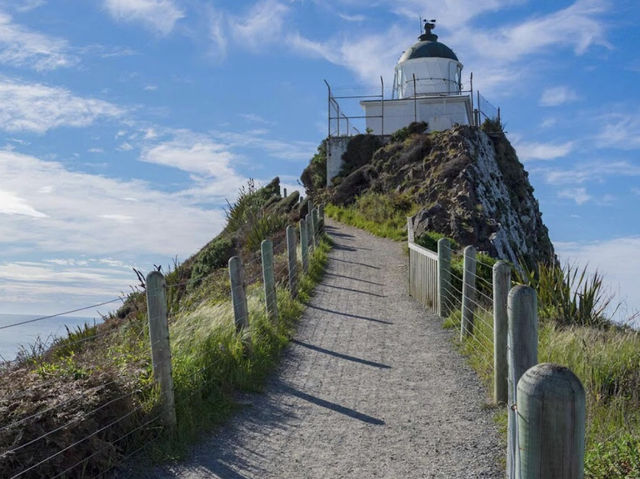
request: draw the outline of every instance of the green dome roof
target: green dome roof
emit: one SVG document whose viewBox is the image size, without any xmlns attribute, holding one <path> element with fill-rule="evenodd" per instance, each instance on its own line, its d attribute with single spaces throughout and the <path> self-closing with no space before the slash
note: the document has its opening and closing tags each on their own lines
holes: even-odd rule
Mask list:
<svg viewBox="0 0 640 479">
<path fill-rule="evenodd" d="M 458 58 L 452 50 L 444 44 L 437 41 L 420 41 L 415 44 L 406 51 L 404 53 L 398 63 L 417 58 L 446 58 L 458 61 Z"/>
</svg>

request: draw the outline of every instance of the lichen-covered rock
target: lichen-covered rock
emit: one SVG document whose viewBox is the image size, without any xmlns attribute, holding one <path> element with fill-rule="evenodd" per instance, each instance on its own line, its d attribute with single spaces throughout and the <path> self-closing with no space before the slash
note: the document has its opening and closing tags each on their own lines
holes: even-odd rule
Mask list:
<svg viewBox="0 0 640 479">
<path fill-rule="evenodd" d="M 428 231 L 440 233 L 452 238 L 462 245 L 473 245 L 479 250 L 514 263 L 524 261 L 530 265 L 539 261 L 549 262 L 555 261 L 554 251 L 525 170 L 512 147 L 499 126 L 487 124 L 482 128 L 467 126 L 457 126 L 449 130 L 427 134 L 414 133 L 391 142 L 376 151 L 368 163 L 344 178 L 339 178 L 330 194 L 332 201 L 338 204 L 349 204 L 359 195 L 367 191 L 383 193 L 393 191 L 407 194 L 422 207 L 412 221 L 416 236 Z"/>
</svg>

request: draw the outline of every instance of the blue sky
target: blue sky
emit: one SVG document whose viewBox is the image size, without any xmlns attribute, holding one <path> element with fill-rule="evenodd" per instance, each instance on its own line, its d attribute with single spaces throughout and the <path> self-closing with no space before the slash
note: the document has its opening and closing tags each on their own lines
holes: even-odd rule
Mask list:
<svg viewBox="0 0 640 479">
<path fill-rule="evenodd" d="M 611 290 L 628 299 L 628 310 L 640 309 L 640 292 L 632 282 L 640 268 L 640 240 L 638 204 L 640 200 L 640 94 L 636 86 L 640 78 L 640 7 L 634 1 L 599 1 L 467 0 L 430 2 L 411 0 L 267 0 L 240 2 L 192 0 L 0 0 L 0 313 L 48 313 L 90 304 L 126 292 L 133 281 L 131 265 L 147 271 L 153 263 L 168 264 L 173 256 L 184 260 L 217 233 L 225 222 L 222 206 L 249 177 L 265 182 L 278 174 L 290 190 L 326 132 L 326 78 L 338 93 L 359 94 L 379 91 L 379 75 L 391 86 L 394 65 L 401 53 L 417 39 L 420 16 L 439 19 L 436 34 L 456 52 L 464 66 L 463 77 L 474 72 L 474 87 L 502 110 L 503 122 L 528 171 L 552 238 L 561 257 L 596 266 L 606 274 Z M 357 104 L 344 107 L 357 115 Z"/>
</svg>

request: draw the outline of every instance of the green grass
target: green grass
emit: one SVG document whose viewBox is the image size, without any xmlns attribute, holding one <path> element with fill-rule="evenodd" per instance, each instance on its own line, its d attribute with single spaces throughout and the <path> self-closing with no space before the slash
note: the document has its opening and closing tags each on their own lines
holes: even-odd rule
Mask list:
<svg viewBox="0 0 640 479">
<path fill-rule="evenodd" d="M 568 327 L 559 325 L 549 318 L 540 321 L 538 357 L 539 362 L 552 362 L 569 367 L 580 379 L 586 390 L 587 408 L 587 425 L 585 467 L 585 477 L 595 479 L 640 477 L 640 337 L 637 332 L 620 328 L 599 329 L 576 325 Z M 489 316 L 480 321 L 476 320 L 476 333 L 474 337 L 456 343 L 491 392 L 493 385 L 493 333 Z M 444 327 L 460 330 L 460 313 L 456 310 L 444 323 Z M 506 436 L 506 409 L 496 413 L 496 420 Z"/>
<path fill-rule="evenodd" d="M 357 198 L 354 204 L 347 206 L 342 206 L 330 204 L 326 205 L 325 210 L 326 215 L 339 221 L 368 231 L 375 235 L 399 241 L 407 239 L 407 217 L 417 213 L 418 206 L 404 195 L 395 193 L 390 194 L 366 193 Z"/>
<path fill-rule="evenodd" d="M 540 265 L 535 272 L 527 271 L 526 281 L 537 289 L 541 318 L 539 336 L 539 362 L 553 362 L 567 366 L 581 379 L 587 393 L 587 424 L 585 476 L 594 479 L 640 477 L 640 337 L 638 332 L 614 326 L 604 318 L 604 311 L 611 301 L 602 293 L 602 278 L 597 274 L 589 277 L 584 269 Z M 376 235 L 397 240 L 406 240 L 406 216 L 415 213 L 415 205 L 402 209 L 393 209 L 393 200 L 386 195 L 369 193 L 358 198 L 354 204 L 347 207 L 328 205 L 325 211 L 334 219 L 368 231 Z M 479 312 L 476 319 L 474 337 L 456 343 L 489 391 L 493 391 L 493 320 L 490 314 Z M 492 294 L 486 283 L 491 283 L 493 258 L 480 254 L 477 258 L 486 265 L 478 264 L 477 275 L 485 281 L 478 283 L 478 289 L 490 298 Z M 494 416 L 506 444 L 507 415 L 505 408 L 496 408 Z M 438 239 L 443 235 L 428 233 L 415 240 L 421 245 L 435 251 Z M 458 338 L 460 329 L 460 311 L 455 311 L 443 324 L 444 328 L 455 329 Z M 462 255 L 452 257 L 452 273 L 462 278 Z M 460 281 L 455 276 L 452 280 L 454 288 L 461 289 Z"/>
<path fill-rule="evenodd" d="M 330 248 L 329 240 L 325 236 L 310 258 L 308 273 L 300 278 L 297 295 L 293 298 L 288 288 L 277 286 L 277 296 L 279 319 L 275 322 L 269 320 L 265 312 L 264 294 L 261 282 L 248 287 L 249 322 L 250 327 L 241 334 L 236 333 L 230 301 L 219 301 L 203 302 L 193 311 L 177 317 L 170 328 L 174 385 L 175 389 L 178 426 L 176 435 L 155 445 L 152 456 L 156 459 L 178 458 L 183 456 L 189 445 L 199 438 L 202 432 L 224 422 L 237 408 L 234 398 L 238 392 L 258 392 L 262 389 L 265 379 L 278 363 L 280 353 L 294 333 L 296 324 L 304 309 L 304 304 L 313 293 L 313 288 L 322 277 Z"/>
</svg>

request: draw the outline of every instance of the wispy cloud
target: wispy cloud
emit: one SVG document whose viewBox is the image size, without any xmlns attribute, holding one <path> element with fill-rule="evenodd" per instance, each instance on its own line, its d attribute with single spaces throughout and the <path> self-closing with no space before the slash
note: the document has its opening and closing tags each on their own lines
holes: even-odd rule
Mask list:
<svg viewBox="0 0 640 479">
<path fill-rule="evenodd" d="M 289 7 L 285 4 L 276 0 L 261 0 L 255 4 L 241 17 L 229 18 L 229 24 L 232 32 L 235 39 L 243 45 L 255 51 L 261 50 L 268 47 L 273 43 L 277 42 L 281 39 L 286 15 L 289 11 Z"/>
<path fill-rule="evenodd" d="M 0 214 L 11 215 L 19 215 L 28 216 L 36 218 L 42 218 L 48 216 L 38 211 L 31 206 L 22 198 L 8 191 L 4 191 L 0 189 Z"/>
<path fill-rule="evenodd" d="M 600 116 L 598 120 L 602 127 L 600 132 L 596 138 L 597 145 L 600 147 L 614 148 L 622 150 L 629 150 L 640 149 L 640 114 L 636 113 L 627 113 L 617 112 Z"/>
<path fill-rule="evenodd" d="M 601 181 L 606 177 L 633 177 L 640 176 L 640 166 L 627 161 L 604 161 L 600 162 L 587 162 L 577 165 L 572 168 L 548 168 L 536 170 L 543 174 L 547 183 L 555 185 L 572 184 L 580 184 L 591 181 Z"/>
<path fill-rule="evenodd" d="M 573 200 L 577 205 L 581 205 L 593 198 L 589 195 L 584 187 L 580 187 L 578 188 L 573 188 L 561 190 L 558 194 L 558 197 Z"/>
<path fill-rule="evenodd" d="M 539 104 L 542 106 L 556 106 L 575 101 L 579 98 L 575 91 L 565 86 L 548 87 L 542 92 Z"/>
<path fill-rule="evenodd" d="M 522 161 L 539 160 L 551 160 L 563 157 L 569 154 L 573 150 L 574 142 L 570 141 L 562 143 L 547 143 L 525 142 L 519 142 L 515 144 L 515 146 L 518 156 Z"/>
<path fill-rule="evenodd" d="M 173 0 L 105 0 L 104 4 L 109 14 L 117 21 L 133 22 L 137 22 L 142 24 L 146 27 L 162 35 L 167 35 L 173 30 L 176 22 L 185 16 L 184 12 L 179 8 Z"/>
<path fill-rule="evenodd" d="M 40 71 L 72 66 L 78 62 L 78 58 L 70 53 L 69 45 L 65 40 L 36 32 L 15 23 L 9 15 L 0 11 L 0 62 L 8 65 L 31 68 Z"/>
<path fill-rule="evenodd" d="M 224 220 L 221 211 L 200 209 L 178 194 L 160 191 L 139 180 L 123 181 L 96 175 L 71 171 L 59 163 L 41 160 L 36 157 L 0 150 L 0 191 L 7 192 L 2 198 L 10 200 L 11 210 L 5 206 L 0 211 L 0 237 L 12 239 L 12 243 L 4 246 L 6 254 L 19 254 L 35 250 L 41 252 L 112 256 L 123 259 L 144 255 L 167 257 L 190 254 L 220 229 Z"/>
<path fill-rule="evenodd" d="M 68 90 L 62 88 L 36 84 L 20 83 L 0 78 L 0 128 L 7 131 L 29 131 L 39 133 L 43 133 L 50 129 L 62 126 L 82 127 L 90 125 L 99 118 L 116 118 L 122 116 L 125 110 L 113 104 L 102 100 L 75 96 Z"/>
</svg>

